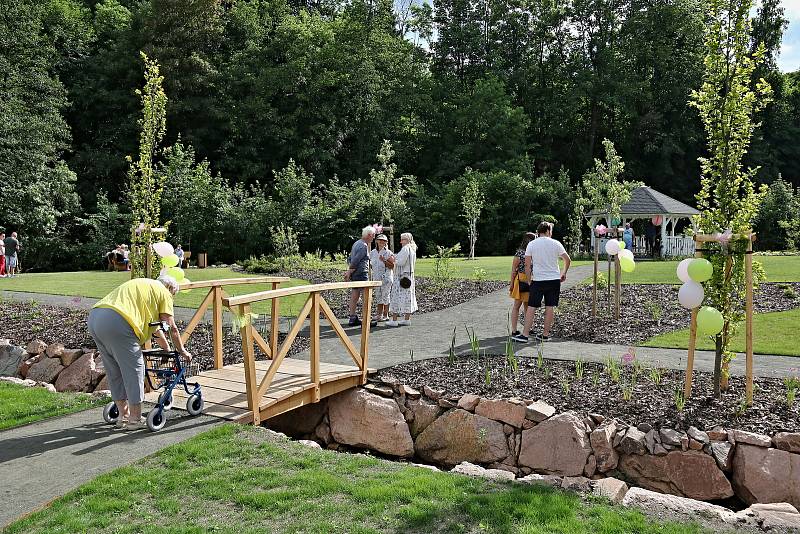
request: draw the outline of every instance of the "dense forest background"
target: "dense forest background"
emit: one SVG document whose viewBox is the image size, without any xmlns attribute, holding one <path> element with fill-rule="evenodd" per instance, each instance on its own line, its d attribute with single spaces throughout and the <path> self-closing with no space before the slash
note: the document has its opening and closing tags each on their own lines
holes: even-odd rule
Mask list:
<svg viewBox="0 0 800 534">
<path fill-rule="evenodd" d="M 626 163 L 626 176 L 691 204 L 699 183 L 698 161 L 705 143 L 700 120 L 686 102 L 703 79 L 703 5 L 701 0 L 434 0 L 432 4 L 401 4 L 379 0 L 0 0 L 0 225 L 19 232 L 26 247 L 25 266 L 60 269 L 99 266 L 103 252 L 115 242 L 127 242 L 132 222 L 125 209 L 128 157 L 137 153 L 140 102 L 135 90 L 144 83 L 140 50 L 160 63 L 168 100 L 166 138 L 156 158 L 165 183 L 163 210 L 173 241 L 210 253 L 212 261 L 231 261 L 271 251 L 273 231 L 282 224 L 297 232 L 302 250 L 342 251 L 361 225 L 378 221 L 388 202 L 397 227 L 414 232 L 424 248 L 466 241 L 466 220 L 459 214 L 467 175 L 480 173 L 487 201 L 479 225 L 478 254 L 509 253 L 523 232 L 547 216 L 564 228 L 574 208 L 574 185 L 602 152 L 602 139 L 611 139 Z M 753 20 L 753 45 L 764 42 L 768 59 L 758 75 L 770 81 L 775 93 L 753 141 L 747 164 L 760 166 L 758 180 L 770 184 L 782 176 L 781 191 L 791 199 L 800 177 L 800 73 L 779 73 L 775 60 L 787 22 L 778 0 L 763 0 Z"/>
</svg>

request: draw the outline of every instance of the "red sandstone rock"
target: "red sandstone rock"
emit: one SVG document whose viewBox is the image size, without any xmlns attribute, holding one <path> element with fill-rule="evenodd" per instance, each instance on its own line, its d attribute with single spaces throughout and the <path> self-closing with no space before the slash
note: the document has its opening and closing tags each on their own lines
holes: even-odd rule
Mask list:
<svg viewBox="0 0 800 534">
<path fill-rule="evenodd" d="M 344 392 L 329 398 L 329 415 L 331 431 L 335 440 L 340 443 L 374 450 L 391 456 L 408 457 L 413 455 L 414 447 L 408 427 L 396 402 L 370 393 L 360 388 Z"/>
<path fill-rule="evenodd" d="M 45 353 L 46 349 L 47 349 L 47 345 L 44 341 L 40 340 L 34 340 L 27 344 L 26 351 L 29 354 L 36 355 Z"/>
<path fill-rule="evenodd" d="M 42 356 L 38 354 L 30 358 L 29 358 L 21 363 L 18 370 L 18 374 L 23 378 L 27 378 L 28 373 L 30 369 L 33 365 L 37 363 L 41 360 Z"/>
<path fill-rule="evenodd" d="M 53 343 L 48 345 L 45 351 L 48 357 L 53 358 L 60 358 L 64 350 L 64 345 L 60 343 Z"/>
<path fill-rule="evenodd" d="M 543 421 L 554 415 L 556 409 L 543 401 L 537 401 L 528 405 L 526 409 L 526 418 L 538 423 Z"/>
<path fill-rule="evenodd" d="M 61 363 L 66 367 L 70 366 L 73 363 L 79 358 L 84 355 L 84 351 L 81 349 L 64 349 L 60 355 Z"/>
<path fill-rule="evenodd" d="M 419 400 L 413 400 L 408 402 L 408 410 L 412 416 L 412 420 L 409 425 L 411 436 L 415 438 L 431 424 L 444 410 L 436 404 L 421 399 Z"/>
<path fill-rule="evenodd" d="M 693 451 L 673 451 L 665 456 L 637 455 L 626 455 L 621 458 L 618 469 L 633 481 L 647 489 L 704 501 L 728 498 L 734 494 L 731 485 L 712 457 L 701 452 Z"/>
<path fill-rule="evenodd" d="M 81 356 L 71 365 L 62 370 L 55 382 L 56 390 L 60 392 L 67 391 L 89 391 L 91 387 L 92 372 L 95 368 L 94 364 L 94 360 L 91 354 L 83 354 L 81 350 Z"/>
<path fill-rule="evenodd" d="M 748 504 L 786 502 L 790 503 L 796 507 L 800 507 L 800 455 L 777 449 L 760 447 L 741 443 L 737 443 L 733 461 L 733 483 L 737 496 Z"/>
<path fill-rule="evenodd" d="M 457 407 L 463 410 L 466 410 L 471 412 L 474 411 L 481 399 L 479 396 L 472 394 L 464 394 L 457 403 Z"/>
<path fill-rule="evenodd" d="M 479 415 L 474 415 L 462 409 L 454 409 L 446 413 L 434 421 L 417 437 L 415 445 L 417 455 L 425 461 L 448 465 L 456 465 L 465 461 L 475 463 L 488 463 L 498 462 L 508 457 L 510 453 L 502 424 Z"/>
<path fill-rule="evenodd" d="M 800 433 L 795 433 L 779 432 L 774 437 L 774 441 L 777 448 L 788 452 L 800 454 Z"/>
<path fill-rule="evenodd" d="M 745 444 L 763 447 L 771 447 L 772 441 L 770 437 L 766 435 L 743 431 L 742 430 L 734 429 L 729 434 L 730 437 L 732 434 L 734 444 Z"/>
<path fill-rule="evenodd" d="M 606 472 L 616 468 L 619 456 L 613 447 L 613 440 L 617 430 L 616 424 L 612 419 L 599 427 L 590 434 L 590 442 L 596 458 L 597 470 L 600 472 Z"/>
<path fill-rule="evenodd" d="M 519 459 L 519 465 L 529 467 L 536 471 L 565 476 L 577 476 L 583 474 L 588 458 L 592 451 L 587 433 L 582 419 L 572 412 L 566 412 L 549 418 L 531 429 L 522 432 L 522 441 Z"/>
<path fill-rule="evenodd" d="M 39 362 L 31 366 L 28 372 L 28 378 L 37 381 L 48 382 L 52 383 L 64 368 L 61 364 L 59 359 L 55 358 L 42 358 Z"/>
<path fill-rule="evenodd" d="M 517 428 L 521 428 L 526 416 L 526 406 L 517 404 L 504 400 L 481 399 L 475 408 L 475 413 L 491 419 L 505 423 Z"/>
</svg>

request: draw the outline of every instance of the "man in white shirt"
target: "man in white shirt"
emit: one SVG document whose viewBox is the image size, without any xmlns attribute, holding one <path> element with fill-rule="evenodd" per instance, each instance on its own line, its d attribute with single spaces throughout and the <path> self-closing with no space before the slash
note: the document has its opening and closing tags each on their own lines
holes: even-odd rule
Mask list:
<svg viewBox="0 0 800 534">
<path fill-rule="evenodd" d="M 554 319 L 554 307 L 558 305 L 561 282 L 565 281 L 571 262 L 570 257 L 561 243 L 551 238 L 553 225 L 547 222 L 541 222 L 537 229 L 538 237 L 527 245 L 525 256 L 525 271 L 530 281 L 529 305 L 525 315 L 525 325 L 522 333 L 513 337 L 515 341 L 527 344 L 534 317 L 535 309 L 540 308 L 543 300 L 545 305 L 545 313 L 543 331 L 537 338 L 541 341 L 547 341 L 551 339 L 550 332 Z M 559 266 L 559 258 L 564 259 L 564 269 L 561 273 Z"/>
</svg>

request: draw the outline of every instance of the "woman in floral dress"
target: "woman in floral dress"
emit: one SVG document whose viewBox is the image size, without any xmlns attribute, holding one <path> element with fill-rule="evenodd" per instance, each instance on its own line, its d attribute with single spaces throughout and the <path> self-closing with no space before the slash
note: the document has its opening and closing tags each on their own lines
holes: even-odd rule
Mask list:
<svg viewBox="0 0 800 534">
<path fill-rule="evenodd" d="M 390 299 L 393 280 L 393 276 L 394 256 L 388 247 L 388 238 L 383 234 L 376 236 L 376 249 L 372 250 L 370 254 L 370 264 L 372 268 L 372 280 L 382 282 L 382 286 L 375 289 L 375 294 L 374 298 L 376 303 L 377 321 L 384 321 L 388 320 Z"/>
<path fill-rule="evenodd" d="M 392 286 L 389 309 L 393 320 L 386 322 L 387 326 L 397 326 L 410 324 L 411 315 L 418 310 L 415 292 L 415 268 L 417 247 L 411 233 L 403 233 L 400 238 L 401 250 L 395 255 L 394 278 Z M 404 316 L 403 320 L 398 321 L 398 316 L 402 314 Z"/>
</svg>

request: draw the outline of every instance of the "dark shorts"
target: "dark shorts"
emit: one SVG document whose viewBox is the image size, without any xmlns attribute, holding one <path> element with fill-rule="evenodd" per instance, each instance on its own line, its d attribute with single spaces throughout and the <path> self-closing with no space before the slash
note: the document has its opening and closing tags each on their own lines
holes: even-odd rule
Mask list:
<svg viewBox="0 0 800 534">
<path fill-rule="evenodd" d="M 354 271 L 351 275 L 351 281 L 368 281 L 368 273 L 365 271 Z"/>
<path fill-rule="evenodd" d="M 531 283 L 530 288 L 528 305 L 538 309 L 542 304 L 543 299 L 545 306 L 557 306 L 559 301 L 561 280 L 556 278 L 556 280 L 534 281 Z"/>
</svg>

